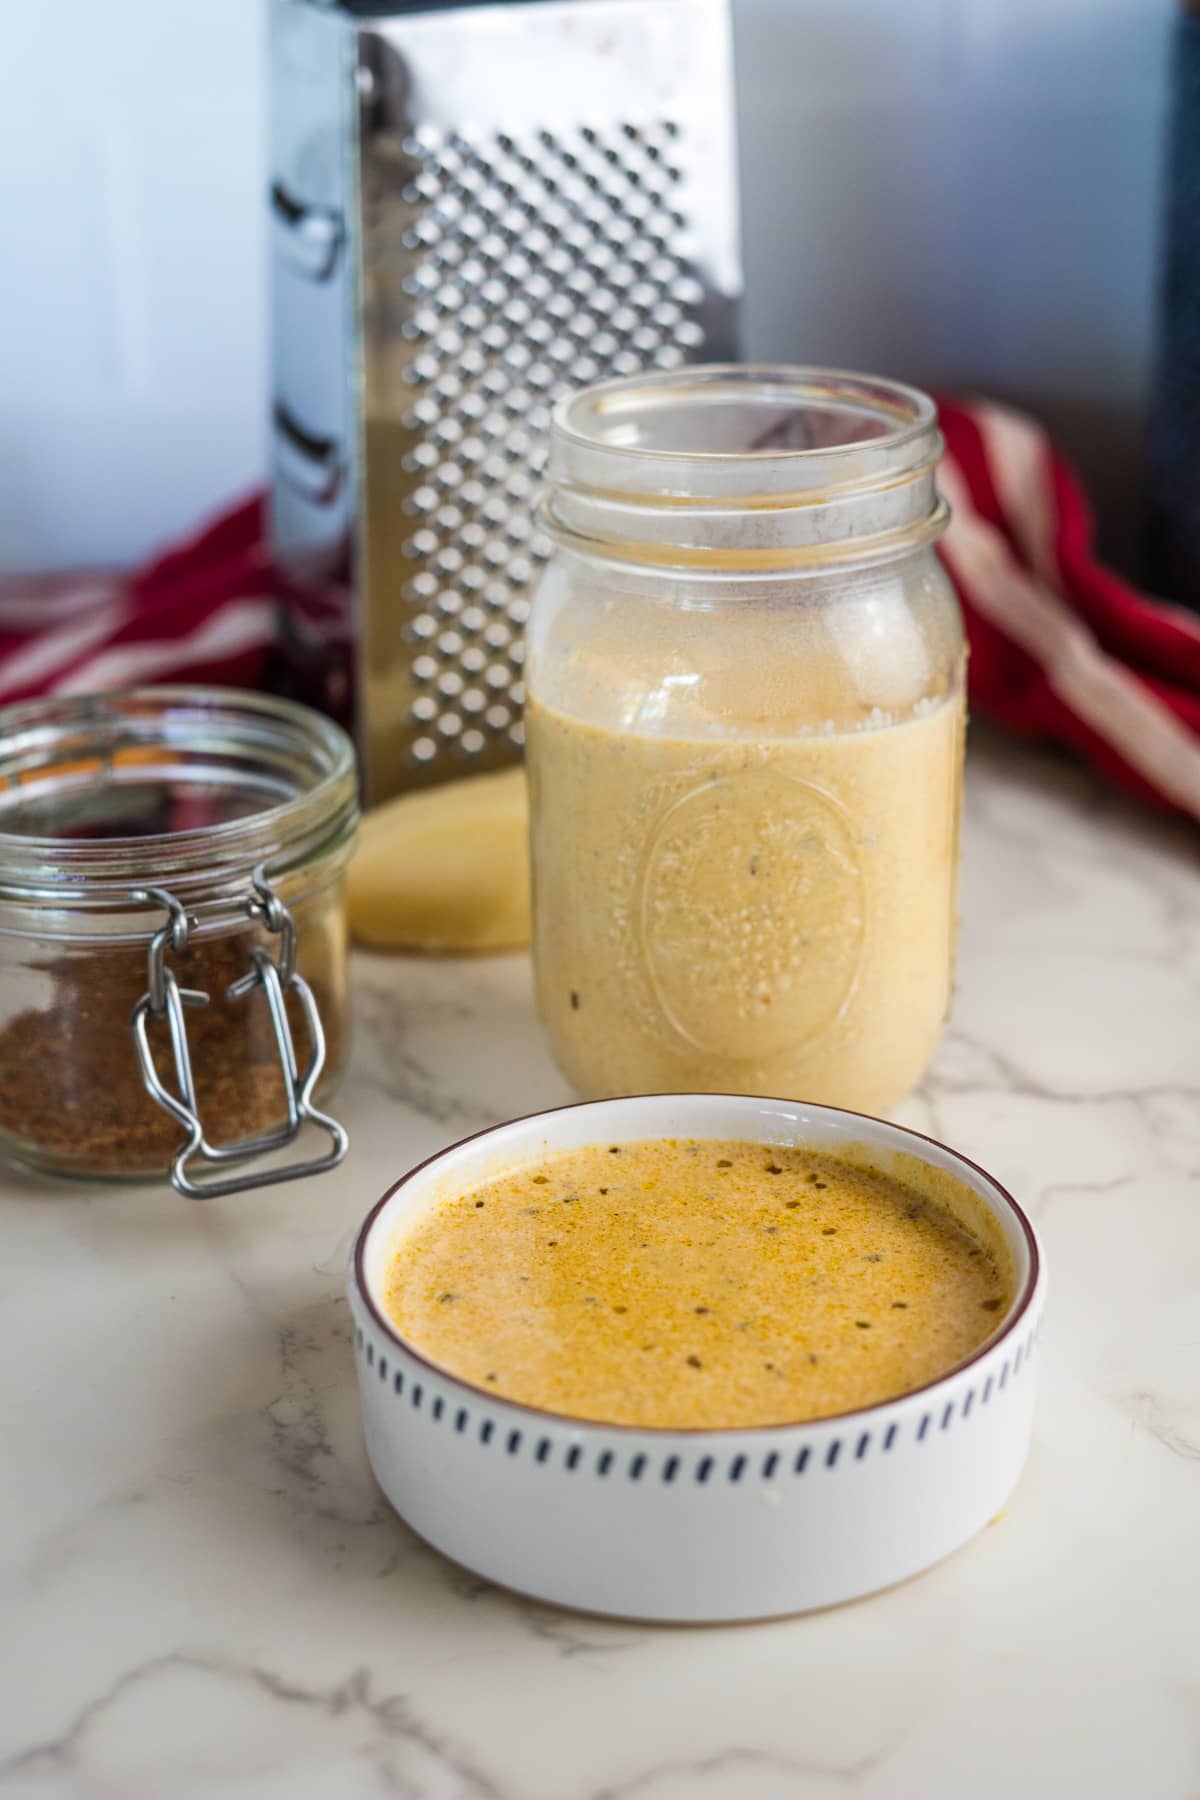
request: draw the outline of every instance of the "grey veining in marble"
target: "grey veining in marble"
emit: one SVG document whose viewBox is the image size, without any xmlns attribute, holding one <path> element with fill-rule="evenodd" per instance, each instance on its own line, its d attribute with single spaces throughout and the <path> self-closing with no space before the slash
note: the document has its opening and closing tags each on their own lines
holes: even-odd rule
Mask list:
<svg viewBox="0 0 1200 1800">
<path fill-rule="evenodd" d="M 0 1178 L 0 1555 L 0 1800 L 188 1800 L 208 1794 L 264 1800 L 814 1800 L 851 1794 L 870 1800 L 1196 1800 L 1200 1795 L 1200 884 L 1194 833 L 1138 814 L 1077 771 L 978 734 L 971 754 L 960 976 L 953 1022 L 930 1076 L 899 1116 L 954 1143 L 997 1173 L 1038 1218 L 1053 1272 L 1040 1413 L 1032 1461 L 1007 1513 L 974 1544 L 922 1578 L 858 1604 L 789 1622 L 732 1629 L 654 1629 L 571 1616 L 509 1596 L 444 1563 L 400 1526 L 372 1484 L 361 1443 L 342 1279 L 347 1248 L 362 1214 L 396 1173 L 465 1130 L 569 1097 L 541 1046 L 524 957 L 451 964 L 360 958 L 357 1070 L 342 1099 L 355 1146 L 343 1172 L 324 1181 L 193 1207 L 165 1191 L 60 1189 L 10 1174 Z"/>
</svg>

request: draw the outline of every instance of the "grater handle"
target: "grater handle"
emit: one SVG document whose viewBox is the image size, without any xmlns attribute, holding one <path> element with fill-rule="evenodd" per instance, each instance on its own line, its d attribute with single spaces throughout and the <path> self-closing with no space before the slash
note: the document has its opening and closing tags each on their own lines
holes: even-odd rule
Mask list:
<svg viewBox="0 0 1200 1800">
<path fill-rule="evenodd" d="M 274 409 L 275 443 L 274 463 L 278 479 L 315 505 L 330 505 L 337 497 L 342 486 L 343 466 L 338 444 L 335 439 L 316 436 L 300 425 L 282 402 L 276 402 Z"/>
<path fill-rule="evenodd" d="M 271 189 L 271 212 L 275 222 L 277 246 L 281 255 L 295 271 L 317 282 L 328 281 L 335 269 L 345 236 L 343 221 L 339 212 L 331 208 L 308 204 L 299 200 L 282 182 L 275 181 Z"/>
</svg>

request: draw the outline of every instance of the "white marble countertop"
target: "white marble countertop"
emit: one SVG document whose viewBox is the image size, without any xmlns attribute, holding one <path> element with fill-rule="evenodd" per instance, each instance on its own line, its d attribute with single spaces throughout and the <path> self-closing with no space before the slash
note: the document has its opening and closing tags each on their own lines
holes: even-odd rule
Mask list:
<svg viewBox="0 0 1200 1800">
<path fill-rule="evenodd" d="M 439 964 L 360 959 L 357 1067 L 341 1103 L 355 1146 L 337 1177 L 197 1207 L 165 1191 L 75 1190 L 0 1177 L 0 1403 L 4 1450 L 0 1483 L 0 1800 L 187 1800 L 209 1793 L 258 1800 L 800 1800 L 851 1793 L 875 1800 L 1195 1800 L 1200 1794 L 1200 894 L 1194 833 L 1139 815 L 1078 772 L 979 735 L 971 751 L 960 982 L 953 1022 L 930 1078 L 899 1115 L 983 1161 L 1026 1203 L 1044 1234 L 1053 1281 L 1035 1448 L 1007 1515 L 950 1561 L 896 1590 L 815 1616 L 733 1629 L 648 1629 L 561 1614 L 497 1591 L 444 1563 L 397 1522 L 372 1482 L 361 1441 L 342 1279 L 349 1240 L 371 1201 L 405 1166 L 471 1127 L 566 1098 L 533 1018 L 526 959 Z"/>
</svg>

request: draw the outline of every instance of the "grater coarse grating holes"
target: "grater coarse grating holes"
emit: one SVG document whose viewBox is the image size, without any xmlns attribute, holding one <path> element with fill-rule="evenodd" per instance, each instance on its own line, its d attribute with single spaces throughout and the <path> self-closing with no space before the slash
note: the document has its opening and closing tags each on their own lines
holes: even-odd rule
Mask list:
<svg viewBox="0 0 1200 1800">
<path fill-rule="evenodd" d="M 298 691 L 354 725 L 370 798 L 511 760 L 521 751 L 523 625 L 548 545 L 534 526 L 550 405 L 564 390 L 611 375 L 730 354 L 738 271 L 726 0 L 537 0 L 390 16 L 307 0 L 273 0 L 275 547 L 285 586 L 292 679 Z"/>
<path fill-rule="evenodd" d="M 423 478 L 404 503 L 415 527 L 402 550 L 420 568 L 407 582 L 407 596 L 422 606 L 410 622 L 413 643 L 430 647 L 413 662 L 413 721 L 429 727 L 411 745 L 414 759 L 428 763 L 438 755 L 438 739 L 460 741 L 464 756 L 482 753 L 491 735 L 520 745 L 522 635 L 531 581 L 551 547 L 529 521 L 544 463 L 550 400 L 565 388 L 650 364 L 675 368 L 704 338 L 693 313 L 703 294 L 677 241 L 687 222 L 671 202 L 682 171 L 667 155 L 679 128 L 665 121 L 643 128 L 627 125 L 606 134 L 586 125 L 563 137 L 542 129 L 525 149 L 505 132 L 478 142 L 425 127 L 405 143 L 415 167 L 401 194 L 429 209 L 407 236 L 422 258 L 404 285 L 418 305 L 401 329 L 416 350 L 405 377 L 418 394 L 403 423 L 434 434 L 408 454 L 406 471 Z"/>
</svg>

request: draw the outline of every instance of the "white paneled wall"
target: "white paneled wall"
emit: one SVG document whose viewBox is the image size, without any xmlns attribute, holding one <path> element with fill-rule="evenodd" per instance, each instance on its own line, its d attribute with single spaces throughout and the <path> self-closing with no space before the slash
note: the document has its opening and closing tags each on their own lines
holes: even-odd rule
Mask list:
<svg viewBox="0 0 1200 1800">
<path fill-rule="evenodd" d="M 1158 184 L 1172 0 L 736 0 L 744 175 L 748 353 L 879 368 L 931 384 L 991 390 L 1042 409 L 1086 468 L 1101 501 L 1109 544 L 1127 552 L 1135 523 L 1140 430 L 1151 357 Z M 263 33 L 259 0 L 58 0 L 52 8 L 11 6 L 0 19 L 0 217 L 4 222 L 0 308 L 0 568 L 137 557 L 260 477 L 265 448 Z"/>
<path fill-rule="evenodd" d="M 130 559 L 190 525 L 197 516 L 258 478 L 265 462 L 264 55 L 258 0 L 54 0 L 53 5 L 0 7 L 0 216 L 4 221 L 0 299 L 0 561 L 9 568 Z"/>
</svg>

